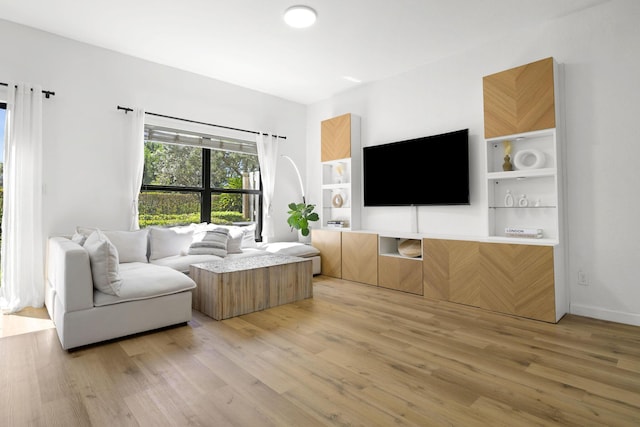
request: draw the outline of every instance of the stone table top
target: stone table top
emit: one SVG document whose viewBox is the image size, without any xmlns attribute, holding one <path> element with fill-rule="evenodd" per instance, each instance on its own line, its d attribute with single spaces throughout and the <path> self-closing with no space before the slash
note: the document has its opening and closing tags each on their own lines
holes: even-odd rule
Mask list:
<svg viewBox="0 0 640 427">
<path fill-rule="evenodd" d="M 227 273 L 255 269 L 300 262 L 310 261 L 310 258 L 305 258 L 292 256 L 276 255 L 263 255 L 243 258 L 218 260 L 202 263 L 193 264 L 194 267 L 209 271 L 215 273 Z"/>
</svg>

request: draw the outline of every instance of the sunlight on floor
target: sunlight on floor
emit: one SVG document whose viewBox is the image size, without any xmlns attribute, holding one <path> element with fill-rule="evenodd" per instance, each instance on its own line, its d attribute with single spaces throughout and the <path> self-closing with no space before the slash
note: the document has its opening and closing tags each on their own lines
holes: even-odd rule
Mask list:
<svg viewBox="0 0 640 427">
<path fill-rule="evenodd" d="M 49 317 L 47 310 L 44 308 L 26 308 L 19 312 L 14 314 L 0 315 L 0 338 L 9 336 L 22 334 L 52 328 L 54 327 L 53 323 Z"/>
</svg>

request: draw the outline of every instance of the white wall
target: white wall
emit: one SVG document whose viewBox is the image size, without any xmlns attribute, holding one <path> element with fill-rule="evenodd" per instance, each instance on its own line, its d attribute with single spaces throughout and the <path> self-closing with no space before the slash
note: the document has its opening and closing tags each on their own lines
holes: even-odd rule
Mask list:
<svg viewBox="0 0 640 427">
<path fill-rule="evenodd" d="M 45 190 L 45 229 L 47 234 L 72 233 L 76 225 L 91 225 L 109 229 L 123 229 L 129 226 L 128 216 L 130 201 L 127 190 L 130 172 L 126 162 L 131 146 L 126 141 L 132 116 L 116 110 L 116 106 L 140 107 L 148 111 L 239 128 L 271 132 L 287 136 L 286 142 L 281 143 L 281 153 L 291 156 L 300 166 L 304 165 L 306 154 L 305 138 L 306 107 L 268 95 L 73 41 L 12 23 L 0 20 L 0 39 L 4 41 L 0 69 L 0 81 L 24 81 L 41 84 L 46 89 L 56 91 L 56 96 L 44 100 Z M 276 184 L 278 189 L 274 204 L 277 237 L 282 240 L 296 240 L 298 234 L 290 232 L 286 224 L 286 204 L 300 198 L 294 169 L 281 158 Z M 247 138 L 255 138 L 250 134 L 241 134 Z"/>
<path fill-rule="evenodd" d="M 320 195 L 320 121 L 347 112 L 362 116 L 362 145 L 366 146 L 464 128 L 470 128 L 471 164 L 471 205 L 467 207 L 421 207 L 419 213 L 420 232 L 481 236 L 486 234 L 486 210 L 484 185 L 482 77 L 552 55 L 564 67 L 565 77 L 567 192 L 570 302 L 572 313 L 640 325 L 640 228 L 637 223 L 640 212 L 640 198 L 637 187 L 640 182 L 640 139 L 637 123 L 640 116 L 640 26 L 640 2 L 633 0 L 616 0 L 533 28 L 527 28 L 511 36 L 386 80 L 367 84 L 309 107 L 307 119 L 307 168 L 311 202 L 318 202 Z M 362 213 L 363 229 L 411 232 L 411 208 L 365 208 Z M 580 268 L 588 274 L 589 286 L 577 286 L 577 273 Z M 401 177 L 401 165 L 390 165 L 389 175 Z"/>
</svg>

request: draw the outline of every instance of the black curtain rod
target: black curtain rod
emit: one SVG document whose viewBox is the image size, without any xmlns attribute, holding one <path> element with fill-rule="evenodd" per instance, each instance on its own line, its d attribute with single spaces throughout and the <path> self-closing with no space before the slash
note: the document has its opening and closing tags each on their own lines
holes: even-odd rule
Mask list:
<svg viewBox="0 0 640 427">
<path fill-rule="evenodd" d="M 47 99 L 51 98 L 49 97 L 51 96 L 55 96 L 55 92 L 46 90 L 45 90 L 40 91 L 44 94 Z M 9 86 L 8 83 L 0 82 L 0 86 L 4 86 L 7 87 Z M 15 87 L 17 88 L 17 84 Z M 31 90 L 33 90 L 32 88 Z"/>
<path fill-rule="evenodd" d="M 260 132 L 256 131 L 249 130 L 231 127 L 220 125 L 203 122 L 171 116 L 155 113 L 145 111 L 145 114 L 165 118 L 177 120 L 192 123 L 204 125 L 226 129 L 231 130 L 249 133 L 256 134 L 260 134 Z M 132 108 L 127 107 L 123 107 L 118 105 L 117 108 L 118 110 L 122 110 L 126 113 L 134 111 Z M 280 136 L 276 135 L 277 138 L 286 139 L 286 136 Z M 266 133 L 262 133 L 262 135 L 269 135 Z"/>
</svg>

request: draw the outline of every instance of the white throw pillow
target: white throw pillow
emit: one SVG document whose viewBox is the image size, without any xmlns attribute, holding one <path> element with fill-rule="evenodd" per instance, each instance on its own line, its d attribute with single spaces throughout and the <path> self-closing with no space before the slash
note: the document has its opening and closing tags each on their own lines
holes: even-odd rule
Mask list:
<svg viewBox="0 0 640 427">
<path fill-rule="evenodd" d="M 131 231 L 103 231 L 104 234 L 117 249 L 120 263 L 138 262 L 147 263 L 147 257 L 148 229 L 141 229 L 143 230 Z"/>
<path fill-rule="evenodd" d="M 81 246 L 83 246 L 88 236 L 86 236 L 77 232 L 75 232 L 71 239 L 71 241 L 80 245 Z"/>
<path fill-rule="evenodd" d="M 241 248 L 258 248 L 255 238 L 256 224 L 252 224 L 247 226 L 241 227 L 243 232 L 243 236 L 241 246 Z"/>
<path fill-rule="evenodd" d="M 229 229 L 222 227 L 217 227 L 213 230 L 207 231 L 202 241 L 194 242 L 191 245 L 188 251 L 189 255 L 204 255 L 202 254 L 213 255 L 224 257 L 227 255 L 227 244 L 229 236 Z"/>
<path fill-rule="evenodd" d="M 98 229 L 94 227 L 78 226 L 76 228 L 76 233 L 84 236 L 87 237 L 95 231 Z"/>
<path fill-rule="evenodd" d="M 94 287 L 104 293 L 117 296 L 122 285 L 122 280 L 119 274 L 119 262 L 117 249 L 100 230 L 96 230 L 89 235 L 84 243 L 84 247 L 87 251 L 89 256 Z"/>
<path fill-rule="evenodd" d="M 150 260 L 153 260 L 172 256 L 183 255 L 187 253 L 193 238 L 193 230 L 189 229 L 182 232 L 173 229 L 156 227 L 151 227 L 149 232 L 150 234 Z"/>
<path fill-rule="evenodd" d="M 238 253 L 242 253 L 241 245 L 244 234 L 240 227 L 230 226 L 232 227 L 224 227 L 228 229 L 227 253 L 230 254 Z"/>
</svg>

